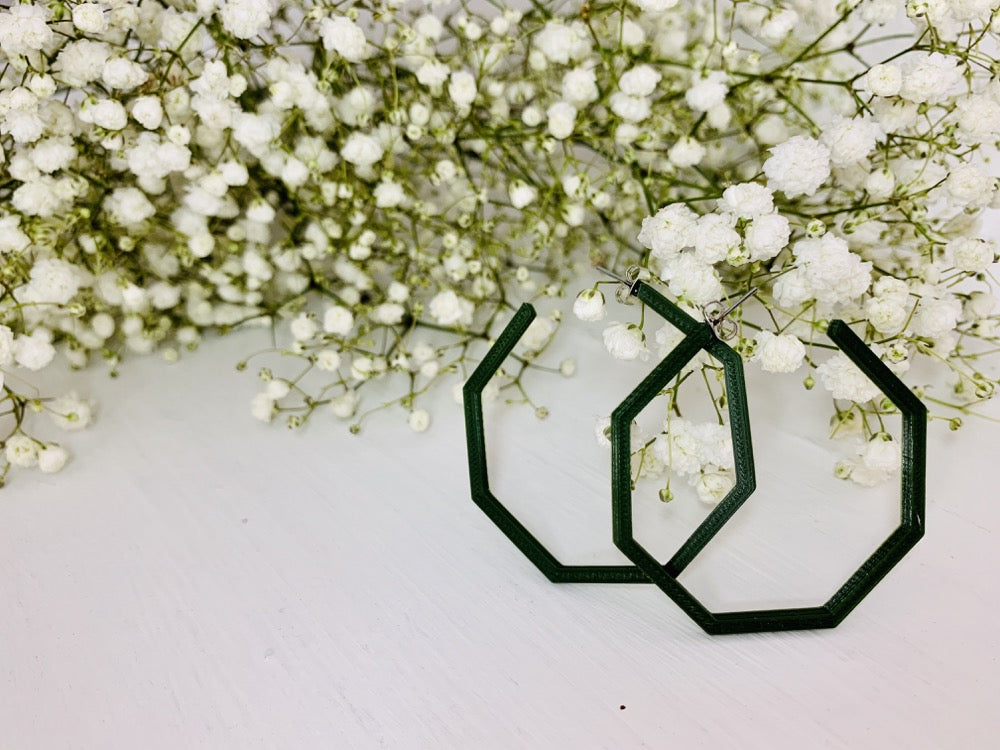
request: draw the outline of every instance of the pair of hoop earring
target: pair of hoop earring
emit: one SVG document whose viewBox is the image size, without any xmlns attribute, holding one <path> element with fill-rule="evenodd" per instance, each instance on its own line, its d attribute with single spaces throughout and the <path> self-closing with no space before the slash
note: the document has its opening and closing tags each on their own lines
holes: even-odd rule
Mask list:
<svg viewBox="0 0 1000 750">
<path fill-rule="evenodd" d="M 626 279 L 610 274 L 623 283 L 617 296 L 622 302 L 636 298 L 682 332 L 685 337 L 624 399 L 611 415 L 611 494 L 614 544 L 633 565 L 568 565 L 559 561 L 491 492 L 488 477 L 482 399 L 483 391 L 537 314 L 530 304 L 522 305 L 464 385 L 463 393 L 471 493 L 473 501 L 534 565 L 553 583 L 654 583 L 709 635 L 827 628 L 836 627 L 920 539 L 924 534 L 927 408 L 842 320 L 831 320 L 826 335 L 884 393 L 902 415 L 901 523 L 888 537 L 823 605 L 808 607 L 712 612 L 677 580 L 681 573 L 752 494 L 756 486 L 749 414 L 741 356 L 723 341 L 734 331 L 726 325 L 726 317 L 747 295 L 721 313 L 722 305 L 704 308 L 705 321 L 695 319 L 631 272 Z M 633 420 L 701 350 L 723 364 L 736 477 L 735 485 L 664 565 L 637 541 L 633 533 L 630 433 Z"/>
</svg>

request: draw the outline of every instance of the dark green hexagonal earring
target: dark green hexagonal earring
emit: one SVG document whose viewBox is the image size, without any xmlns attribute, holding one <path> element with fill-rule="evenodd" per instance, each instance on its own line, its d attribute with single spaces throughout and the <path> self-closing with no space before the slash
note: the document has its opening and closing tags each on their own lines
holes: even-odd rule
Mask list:
<svg viewBox="0 0 1000 750">
<path fill-rule="evenodd" d="M 827 335 L 861 371 L 879 387 L 903 415 L 901 524 L 823 606 L 810 607 L 712 613 L 677 580 L 677 576 L 747 498 L 730 493 L 696 530 L 665 568 L 634 539 L 632 524 L 631 450 L 630 443 L 631 423 L 640 412 L 702 347 L 724 364 L 729 400 L 742 402 L 738 413 L 745 422 L 731 425 L 737 478 L 733 493 L 742 485 L 753 488 L 751 440 L 740 356 L 716 337 L 717 329 L 711 322 L 699 323 L 642 281 L 623 280 L 628 286 L 627 293 L 635 296 L 688 335 L 619 405 L 611 416 L 613 536 L 616 547 L 709 634 L 723 634 L 835 627 L 921 538 L 924 530 L 927 409 L 922 403 L 887 367 L 842 320 L 831 320 Z M 749 481 L 743 478 L 750 460 Z"/>
</svg>

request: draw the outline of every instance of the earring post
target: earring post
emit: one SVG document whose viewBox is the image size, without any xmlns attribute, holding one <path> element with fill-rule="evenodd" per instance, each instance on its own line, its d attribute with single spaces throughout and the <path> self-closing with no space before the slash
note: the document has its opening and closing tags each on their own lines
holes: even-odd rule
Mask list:
<svg viewBox="0 0 1000 750">
<path fill-rule="evenodd" d="M 610 270 L 602 266 L 596 266 L 596 270 L 597 270 L 612 278 L 613 279 L 625 284 L 631 285 L 632 283 L 625 278 Z"/>
<path fill-rule="evenodd" d="M 735 302 L 727 309 L 716 317 L 713 319 L 717 322 L 721 322 L 723 320 L 751 297 L 758 293 L 758 288 L 753 287 Z"/>
<path fill-rule="evenodd" d="M 633 265 L 629 267 L 624 277 L 602 266 L 596 266 L 597 270 L 621 283 L 616 292 L 616 297 L 619 302 L 627 305 L 632 303 L 632 297 L 636 294 L 640 283 L 639 276 L 641 272 L 638 266 Z"/>
</svg>

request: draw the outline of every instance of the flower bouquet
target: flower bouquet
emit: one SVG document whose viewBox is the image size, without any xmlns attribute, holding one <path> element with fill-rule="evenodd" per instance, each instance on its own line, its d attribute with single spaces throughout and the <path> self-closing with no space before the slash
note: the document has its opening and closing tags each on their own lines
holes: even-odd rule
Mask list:
<svg viewBox="0 0 1000 750">
<path fill-rule="evenodd" d="M 264 422 L 280 419 L 292 429 L 316 415 L 345 420 L 353 432 L 374 409 L 397 407 L 417 431 L 430 423 L 423 397 L 441 381 L 455 386 L 522 299 L 571 300 L 574 313 L 587 321 L 606 316 L 602 287 L 586 271 L 593 266 L 635 267 L 689 310 L 756 289 L 755 303 L 735 312 L 736 348 L 767 372 L 799 372 L 803 386 L 831 392 L 835 431 L 858 435 L 858 456 L 837 464 L 837 473 L 868 485 L 891 475 L 899 462 L 898 444 L 883 427 L 892 408 L 847 358 L 821 343 L 832 316 L 847 320 L 895 373 L 926 360 L 948 376 L 947 386 L 910 385 L 955 430 L 976 405 L 991 398 L 997 381 L 983 371 L 997 347 L 992 266 L 997 249 L 980 229 L 984 213 L 998 202 L 990 158 L 1000 134 L 999 18 L 992 0 L 486 2 L 312 2 L 311 0 L 106 0 L 101 2 L 17 2 L 0 11 L 0 374 L 3 375 L 5 478 L 11 465 L 58 472 L 68 457 L 62 442 L 45 434 L 45 414 L 67 430 L 91 422 L 85 397 L 39 392 L 32 374 L 61 359 L 75 369 L 102 360 L 113 374 L 129 355 L 158 352 L 167 362 L 195 349 L 209 336 L 249 325 L 270 326 L 276 346 L 251 360 L 264 384 L 251 413 Z M 636 442 L 636 474 L 688 476 L 704 500 L 720 498 L 732 481 L 721 410 L 717 425 L 684 420 L 685 377 L 665 392 L 664 430 Z M 515 372 L 502 372 L 492 391 L 529 404 L 522 377 L 539 363 L 569 301 L 554 305 L 524 336 Z M 649 331 L 642 314 L 603 331 L 611 355 L 626 360 L 671 348 L 678 334 L 668 326 Z M 719 376 L 711 360 L 693 363 L 706 384 Z"/>
</svg>

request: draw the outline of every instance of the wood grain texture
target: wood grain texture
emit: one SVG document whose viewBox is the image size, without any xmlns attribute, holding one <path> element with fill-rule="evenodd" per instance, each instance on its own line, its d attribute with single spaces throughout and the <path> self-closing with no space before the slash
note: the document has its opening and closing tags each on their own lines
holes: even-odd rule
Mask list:
<svg viewBox="0 0 1000 750">
<path fill-rule="evenodd" d="M 704 635 L 653 586 L 551 585 L 469 500 L 461 410 L 442 393 L 428 434 L 411 434 L 402 413 L 380 415 L 358 438 L 324 418 L 300 435 L 252 423 L 246 406 L 257 384 L 230 368 L 260 334 L 250 331 L 169 368 L 156 361 L 134 361 L 114 384 L 91 372 L 91 393 L 102 400 L 100 425 L 72 442 L 78 457 L 61 476 L 19 476 L 0 495 L 0 719 L 4 747 L 21 749 L 482 748 L 872 748 L 994 748 L 1000 723 L 998 539 L 996 427 L 972 422 L 964 434 L 930 431 L 927 537 L 837 630 L 714 638 Z M 821 397 L 808 415 L 794 405 L 795 377 L 758 386 L 750 373 L 750 407 L 761 488 L 684 575 L 706 600 L 756 605 L 821 600 L 892 527 L 895 489 L 859 494 L 828 476 L 834 453 L 822 438 L 827 413 Z M 618 367 L 601 352 L 599 327 L 569 331 L 552 358 L 573 351 L 580 360 L 579 378 L 541 377 L 536 385 L 554 415 L 544 423 L 516 410 L 488 410 L 491 478 L 553 549 L 569 561 L 621 562 L 610 541 L 607 452 L 593 441 L 593 418 L 610 410 L 647 363 Z M 650 494 L 635 497 L 643 543 L 666 553 L 705 512 L 689 495 L 663 506 Z M 503 436 L 516 427 L 534 436 L 516 446 Z M 805 426 L 780 426 L 797 415 Z"/>
</svg>

